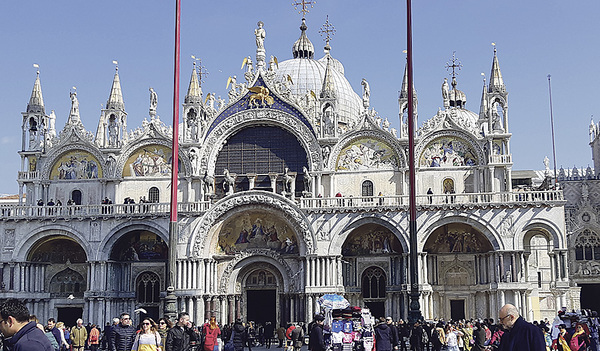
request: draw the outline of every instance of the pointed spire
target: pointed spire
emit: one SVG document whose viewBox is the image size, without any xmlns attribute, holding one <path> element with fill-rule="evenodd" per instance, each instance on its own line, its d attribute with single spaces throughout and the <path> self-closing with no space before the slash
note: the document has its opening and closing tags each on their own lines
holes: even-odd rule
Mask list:
<svg viewBox="0 0 600 351">
<path fill-rule="evenodd" d="M 494 53 L 493 62 L 490 75 L 490 82 L 488 92 L 498 92 L 502 93 L 506 91 L 505 87 L 500 69 L 495 44 L 494 44 Z"/>
<path fill-rule="evenodd" d="M 307 58 L 312 59 L 314 56 L 314 47 L 312 43 L 306 35 L 307 28 L 305 18 L 302 18 L 302 23 L 300 27 L 301 31 L 301 35 L 299 39 L 294 43 L 293 48 L 293 58 Z"/>
<path fill-rule="evenodd" d="M 479 111 L 480 118 L 484 118 L 487 113 L 488 108 L 487 97 L 486 81 L 485 77 L 484 73 L 482 73 L 483 77 L 483 88 L 480 106 L 480 113 Z"/>
<path fill-rule="evenodd" d="M 202 103 L 202 92 L 196 68 L 196 64 L 194 60 L 193 68 L 188 89 L 184 101 L 186 103 Z"/>
<path fill-rule="evenodd" d="M 38 69 L 36 78 L 28 105 L 27 106 L 27 113 L 40 113 L 45 114 L 45 109 L 42 94 L 41 84 L 39 75 L 40 73 Z"/>
<path fill-rule="evenodd" d="M 399 99 L 408 99 L 408 75 L 407 64 L 405 64 L 404 75 L 403 74 L 402 86 L 399 97 Z M 417 95 L 416 90 L 413 83 L 413 97 L 416 101 L 417 99 Z"/>
<path fill-rule="evenodd" d="M 322 92 L 321 90 L 320 97 L 323 98 L 328 98 L 335 99 L 336 97 L 335 87 L 333 81 L 331 71 L 332 67 L 330 62 L 331 58 L 329 54 L 327 54 L 327 64 L 323 81 Z"/>
<path fill-rule="evenodd" d="M 106 105 L 106 109 L 123 110 L 124 112 L 124 104 L 121 87 L 119 74 L 118 73 L 118 65 L 115 70 L 115 76 L 114 74 L 113 82 L 109 98 Z"/>
</svg>

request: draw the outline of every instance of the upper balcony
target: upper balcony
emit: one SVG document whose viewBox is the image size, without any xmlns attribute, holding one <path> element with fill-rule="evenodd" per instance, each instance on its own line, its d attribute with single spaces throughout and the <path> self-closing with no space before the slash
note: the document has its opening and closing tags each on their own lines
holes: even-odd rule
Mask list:
<svg viewBox="0 0 600 351">
<path fill-rule="evenodd" d="M 138 204 L 82 205 L 39 206 L 0 205 L 0 216 L 3 220 L 36 219 L 75 219 L 104 217 L 105 218 L 155 217 L 168 216 L 170 211 L 170 203 L 136 203 Z M 555 206 L 564 204 L 564 198 L 561 190 L 550 190 L 546 191 L 535 191 L 515 192 L 426 195 L 417 195 L 416 202 L 420 210 L 443 210 L 449 207 L 466 206 Z M 405 195 L 387 195 L 385 196 L 340 197 L 322 198 L 297 198 L 296 202 L 300 208 L 308 212 L 327 211 L 380 211 L 381 209 L 401 211 L 407 210 L 409 205 L 409 197 Z M 184 216 L 198 215 L 205 212 L 217 202 L 201 201 L 203 202 L 187 202 L 178 204 L 178 213 Z"/>
</svg>

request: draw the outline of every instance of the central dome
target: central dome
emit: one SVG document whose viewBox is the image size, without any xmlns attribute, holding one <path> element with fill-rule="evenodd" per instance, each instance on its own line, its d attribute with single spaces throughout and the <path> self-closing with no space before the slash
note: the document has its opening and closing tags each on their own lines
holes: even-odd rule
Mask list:
<svg viewBox="0 0 600 351">
<path fill-rule="evenodd" d="M 322 90 L 327 64 L 326 56 L 320 60 L 316 60 L 308 58 L 296 58 L 284 61 L 279 64 L 279 68 L 276 72 L 276 79 L 282 82 L 286 81 L 290 77 L 293 83 L 289 85 L 293 96 L 298 99 L 302 98 L 313 91 L 318 98 Z M 343 67 L 340 62 L 330 57 L 330 68 L 329 72 L 335 93 L 340 122 L 351 125 L 357 122 L 362 109 L 362 100 L 352 88 L 350 84 L 343 74 Z"/>
</svg>

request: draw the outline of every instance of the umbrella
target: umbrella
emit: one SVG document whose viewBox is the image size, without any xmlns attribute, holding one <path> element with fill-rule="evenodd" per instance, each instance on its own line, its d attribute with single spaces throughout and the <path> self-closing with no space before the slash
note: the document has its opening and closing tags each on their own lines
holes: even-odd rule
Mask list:
<svg viewBox="0 0 600 351">
<path fill-rule="evenodd" d="M 322 308 L 331 309 L 343 309 L 349 306 L 351 304 L 343 296 L 335 294 L 325 294 L 319 298 L 318 302 Z"/>
</svg>

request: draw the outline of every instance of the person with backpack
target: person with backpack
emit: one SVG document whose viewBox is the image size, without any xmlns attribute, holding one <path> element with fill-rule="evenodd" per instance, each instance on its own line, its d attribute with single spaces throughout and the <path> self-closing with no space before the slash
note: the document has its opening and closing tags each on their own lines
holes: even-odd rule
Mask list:
<svg viewBox="0 0 600 351">
<path fill-rule="evenodd" d="M 433 347 L 433 351 L 440 351 L 443 346 L 445 345 L 446 339 L 446 338 L 442 322 L 438 322 L 436 326 L 434 327 L 432 331 L 431 342 Z"/>
<path fill-rule="evenodd" d="M 99 347 L 100 341 L 100 332 L 98 328 L 97 328 L 95 324 L 92 324 L 91 327 L 89 334 L 88 340 L 88 344 L 90 351 L 97 351 Z"/>
</svg>

